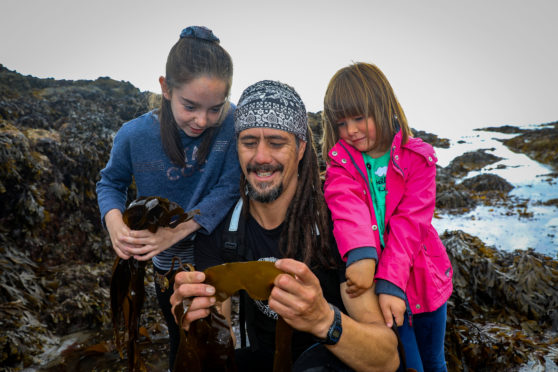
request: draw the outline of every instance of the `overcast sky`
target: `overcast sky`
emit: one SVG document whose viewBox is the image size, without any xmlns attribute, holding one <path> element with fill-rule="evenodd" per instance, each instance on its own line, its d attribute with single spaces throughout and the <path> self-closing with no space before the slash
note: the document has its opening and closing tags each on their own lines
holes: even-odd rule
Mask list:
<svg viewBox="0 0 558 372">
<path fill-rule="evenodd" d="M 0 62 L 9 69 L 39 77 L 53 77 L 59 79 L 95 79 L 100 76 L 128 81 L 142 90 L 159 92 L 158 77 L 163 74 L 167 55 L 182 29 L 189 25 L 204 25 L 212 29 L 232 56 L 235 70 L 231 98 L 236 103 L 244 87 L 263 79 L 280 80 L 295 87 L 306 103 L 308 110 L 315 112 L 322 109 L 323 96 L 329 80 L 336 71 L 354 61 L 372 62 L 382 69 L 391 83 L 413 127 L 443 135 L 460 133 L 472 128 L 507 124 L 520 125 L 558 121 L 558 0 L 488 0 L 484 1 L 420 0 L 342 0 L 223 1 L 65 0 L 36 1 L 26 0 L 0 0 Z"/>
</svg>

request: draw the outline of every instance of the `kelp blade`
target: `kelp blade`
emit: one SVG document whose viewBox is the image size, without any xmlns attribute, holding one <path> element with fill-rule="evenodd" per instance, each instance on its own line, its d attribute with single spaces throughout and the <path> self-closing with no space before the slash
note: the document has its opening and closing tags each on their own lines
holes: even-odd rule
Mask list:
<svg viewBox="0 0 558 372">
<path fill-rule="evenodd" d="M 205 283 L 209 284 L 215 287 L 217 300 L 222 301 L 234 294 L 239 290 L 244 289 L 252 299 L 259 300 L 267 300 L 270 296 L 274 281 L 277 276 L 283 272 L 275 267 L 274 262 L 262 261 L 249 261 L 245 262 L 239 262 L 227 263 L 207 268 L 204 272 L 206 276 Z"/>
</svg>

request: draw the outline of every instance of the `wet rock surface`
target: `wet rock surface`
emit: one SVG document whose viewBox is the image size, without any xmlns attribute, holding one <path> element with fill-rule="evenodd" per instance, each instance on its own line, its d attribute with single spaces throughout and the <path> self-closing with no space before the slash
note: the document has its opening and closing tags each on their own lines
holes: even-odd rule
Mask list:
<svg viewBox="0 0 558 372">
<path fill-rule="evenodd" d="M 114 255 L 107 235 L 101 226 L 95 192 L 95 183 L 108 158 L 114 133 L 123 123 L 148 110 L 149 94 L 138 90 L 128 83 L 102 78 L 92 81 L 66 81 L 23 76 L 0 65 L 0 202 L 3 206 L 0 219 L 0 367 L 14 372 L 29 366 L 37 370 L 108 371 L 126 370 L 126 361 L 121 360 L 112 343 L 108 289 Z M 448 326 L 446 345 L 449 366 L 452 371 L 516 370 L 521 366 L 547 366 L 557 362 L 557 261 L 531 251 L 504 253 L 486 246 L 478 239 L 457 230 L 443 234 L 455 271 L 454 292 L 448 305 Z M 479 204 L 513 204 L 514 209 L 522 207 L 508 198 L 509 186 L 501 180 L 489 175 L 465 178 L 469 171 L 479 169 L 498 160 L 486 149 L 458 157 L 446 168 L 438 167 L 436 205 L 439 210 L 461 213 Z M 147 295 L 141 322 L 145 330 L 141 341 L 149 370 L 157 371 L 166 369 L 166 328 L 157 307 L 149 265 L 146 280 Z M 553 137 L 545 131 L 522 141 L 519 151 L 536 154 L 543 137 Z M 321 136 L 321 113 L 308 114 L 318 149 Z M 558 146 L 551 143 L 545 151 L 556 157 Z M 416 133 L 435 146 L 439 138 Z M 547 200 L 548 205 L 557 205 L 556 200 Z M 556 125 L 544 129 L 556 131 Z M 129 200 L 135 198 L 131 190 Z"/>
<path fill-rule="evenodd" d="M 497 192 L 507 193 L 515 187 L 512 185 L 503 178 L 497 175 L 491 174 L 481 174 L 470 178 L 463 180 L 461 184 L 470 190 L 478 192 L 496 191 Z"/>
<path fill-rule="evenodd" d="M 453 159 L 447 167 L 448 171 L 454 176 L 459 177 L 466 175 L 468 172 L 482 169 L 484 167 L 491 164 L 503 159 L 499 157 L 487 152 L 493 149 L 481 149 L 476 151 L 471 152 L 467 152 Z"/>
<path fill-rule="evenodd" d="M 419 130 L 417 130 L 413 128 L 412 131 L 414 137 L 420 138 L 424 141 L 435 147 L 442 148 L 448 148 L 450 147 L 450 143 L 449 139 L 445 138 L 441 138 L 434 134 Z"/>
</svg>

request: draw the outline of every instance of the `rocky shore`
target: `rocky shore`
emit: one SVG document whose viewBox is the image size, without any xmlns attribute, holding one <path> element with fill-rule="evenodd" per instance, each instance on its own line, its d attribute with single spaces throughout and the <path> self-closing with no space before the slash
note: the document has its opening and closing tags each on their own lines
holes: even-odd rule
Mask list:
<svg viewBox="0 0 558 372">
<path fill-rule="evenodd" d="M 0 65 L 0 202 L 3 207 L 0 218 L 0 370 L 18 371 L 28 368 L 44 371 L 57 370 L 79 371 L 126 370 L 111 342 L 110 308 L 108 290 L 114 256 L 106 233 L 102 228 L 95 195 L 95 186 L 100 170 L 107 162 L 114 133 L 125 122 L 148 110 L 152 94 L 140 91 L 129 83 L 100 78 L 94 81 L 67 81 L 23 76 Z M 449 302 L 446 341 L 446 353 L 450 371 L 492 371 L 543 370 L 556 367 L 558 359 L 558 260 L 530 250 L 502 252 L 461 231 L 450 231 L 442 235 L 454 268 L 454 292 Z M 472 210 L 477 204 L 509 206 L 512 213 L 529 213 L 527 207 L 520 209 L 522 201 L 508 197 L 513 185 L 495 174 L 483 174 L 462 180 L 471 171 L 499 161 L 487 148 L 457 156 L 446 168 L 438 167 L 436 208 L 440 211 L 457 214 Z M 555 169 L 554 178 L 558 175 L 558 123 L 551 123 L 537 129 L 525 130 L 508 126 L 483 129 L 518 134 L 503 144 Z M 144 339 L 144 355 L 153 371 L 163 370 L 166 360 L 166 330 L 152 291 L 152 277 L 147 275 L 148 296 L 141 322 L 149 336 Z M 449 140 L 416 130 L 414 134 L 437 147 L 450 147 Z M 321 137 L 320 114 L 309 113 L 310 122 L 317 138 Z M 555 207 L 558 202 L 550 200 L 548 205 Z"/>
</svg>

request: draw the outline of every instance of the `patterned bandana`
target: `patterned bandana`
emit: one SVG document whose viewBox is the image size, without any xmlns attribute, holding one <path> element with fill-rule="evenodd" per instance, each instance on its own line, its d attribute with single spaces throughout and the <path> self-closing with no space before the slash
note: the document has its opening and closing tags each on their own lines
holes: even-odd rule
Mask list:
<svg viewBox="0 0 558 372">
<path fill-rule="evenodd" d="M 303 141 L 307 141 L 307 115 L 304 103 L 293 88 L 285 84 L 275 81 L 265 80 L 254 84 L 244 90 L 241 96 L 234 114 L 235 128 L 236 134 L 246 129 L 253 128 L 266 128 L 277 129 L 292 133 Z"/>
</svg>

